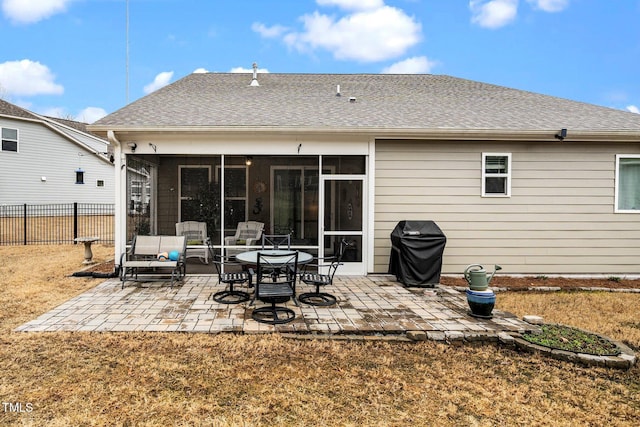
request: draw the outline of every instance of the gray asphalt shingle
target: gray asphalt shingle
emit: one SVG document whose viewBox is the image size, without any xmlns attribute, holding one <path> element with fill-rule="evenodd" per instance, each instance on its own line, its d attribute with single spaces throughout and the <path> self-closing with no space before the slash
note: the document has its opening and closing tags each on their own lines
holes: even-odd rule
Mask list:
<svg viewBox="0 0 640 427">
<path fill-rule="evenodd" d="M 640 115 L 632 113 L 499 86 L 442 75 L 282 74 L 268 73 L 258 75 L 259 87 L 251 87 L 251 74 L 202 73 L 189 75 L 155 92 L 132 103 L 96 122 L 95 126 L 120 128 L 133 127 L 296 127 L 312 129 L 399 129 L 524 130 L 556 129 L 565 128 L 586 131 L 640 131 Z M 342 96 L 336 96 L 336 89 L 339 84 Z M 356 97 L 356 102 L 350 102 L 350 97 Z"/>
</svg>

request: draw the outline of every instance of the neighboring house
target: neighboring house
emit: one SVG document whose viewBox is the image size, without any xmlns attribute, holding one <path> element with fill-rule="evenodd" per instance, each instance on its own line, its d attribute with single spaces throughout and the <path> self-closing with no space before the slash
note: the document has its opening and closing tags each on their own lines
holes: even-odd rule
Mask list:
<svg viewBox="0 0 640 427">
<path fill-rule="evenodd" d="M 41 116 L 0 99 L 0 131 L 2 140 L 0 150 L 0 205 L 70 203 L 114 203 L 114 167 L 110 159 L 107 141 L 87 132 L 83 123 Z"/>
<path fill-rule="evenodd" d="M 434 220 L 447 236 L 443 273 L 461 273 L 469 263 L 500 264 L 505 274 L 585 274 L 628 275 L 640 273 L 640 115 L 636 114 L 443 75 L 387 75 L 257 74 L 192 74 L 122 108 L 88 127 L 113 142 L 116 160 L 116 254 L 121 253 L 133 232 L 126 219 L 131 171 L 143 168 L 149 175 L 151 233 L 173 234 L 177 220 L 207 220 L 214 245 L 222 247 L 224 235 L 232 235 L 239 220 L 263 221 L 267 233 L 292 232 L 294 246 L 320 255 L 332 254 L 343 236 L 354 243 L 345 258 L 341 273 L 387 273 L 391 247 L 390 234 L 399 220 Z"/>
</svg>

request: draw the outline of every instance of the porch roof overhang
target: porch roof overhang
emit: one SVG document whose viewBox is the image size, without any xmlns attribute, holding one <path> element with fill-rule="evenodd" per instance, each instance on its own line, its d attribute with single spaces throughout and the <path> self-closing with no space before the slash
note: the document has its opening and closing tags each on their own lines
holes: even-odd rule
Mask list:
<svg viewBox="0 0 640 427">
<path fill-rule="evenodd" d="M 332 127 L 234 126 L 177 126 L 167 127 L 141 126 L 137 127 L 123 126 L 94 125 L 89 129 L 96 134 L 106 136 L 111 130 L 124 140 L 135 136 L 144 135 L 151 137 L 155 135 L 215 135 L 219 137 L 226 135 L 261 135 L 265 138 L 275 137 L 284 135 L 293 136 L 301 136 L 306 135 L 313 136 L 324 135 L 334 137 L 340 135 L 354 136 L 373 140 L 379 139 L 383 140 L 404 139 L 450 141 L 498 141 L 521 142 L 555 142 L 560 143 L 583 142 L 623 142 L 636 143 L 640 142 L 640 131 L 630 130 L 592 130 L 568 129 L 566 138 L 560 140 L 555 136 L 561 129 L 479 129 L 457 128 L 390 128 L 368 127 Z"/>
</svg>

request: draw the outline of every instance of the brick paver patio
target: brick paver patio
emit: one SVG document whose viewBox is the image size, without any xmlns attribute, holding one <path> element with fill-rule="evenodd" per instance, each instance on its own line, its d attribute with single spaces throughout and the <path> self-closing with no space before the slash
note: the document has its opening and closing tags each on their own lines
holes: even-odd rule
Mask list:
<svg viewBox="0 0 640 427">
<path fill-rule="evenodd" d="M 336 278 L 330 290 L 338 299 L 338 303 L 330 307 L 318 307 L 302 304 L 287 303 L 296 313 L 296 319 L 289 324 L 274 326 L 258 323 L 251 318 L 252 307 L 249 302 L 233 305 L 219 304 L 211 299 L 212 294 L 225 288 L 217 282 L 217 276 L 203 275 L 189 275 L 183 284 L 172 287 L 162 283 L 128 284 L 123 290 L 118 279 L 110 279 L 16 329 L 18 331 L 147 331 L 217 333 L 221 332 L 258 333 L 274 332 L 342 336 L 368 336 L 411 337 L 415 339 L 453 340 L 464 339 L 470 340 L 508 338 L 509 333 L 531 330 L 536 327 L 498 310 L 494 310 L 492 319 L 480 319 L 469 316 L 465 294 L 449 287 L 421 288 L 407 288 L 397 282 L 393 276 L 381 275 Z M 305 285 L 299 287 L 298 292 L 304 291 Z M 256 306 L 263 305 L 256 300 Z"/>
</svg>

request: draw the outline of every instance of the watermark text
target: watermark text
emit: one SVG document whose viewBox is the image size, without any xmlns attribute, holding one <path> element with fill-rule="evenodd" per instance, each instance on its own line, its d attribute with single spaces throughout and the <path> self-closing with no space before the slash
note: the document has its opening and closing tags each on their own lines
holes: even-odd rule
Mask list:
<svg viewBox="0 0 640 427">
<path fill-rule="evenodd" d="M 28 413 L 32 412 L 34 408 L 32 402 L 1 402 L 3 412 L 8 413 L 6 412 L 13 413 Z"/>
</svg>

